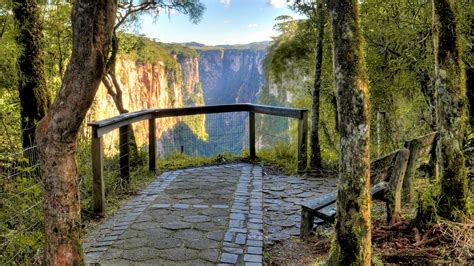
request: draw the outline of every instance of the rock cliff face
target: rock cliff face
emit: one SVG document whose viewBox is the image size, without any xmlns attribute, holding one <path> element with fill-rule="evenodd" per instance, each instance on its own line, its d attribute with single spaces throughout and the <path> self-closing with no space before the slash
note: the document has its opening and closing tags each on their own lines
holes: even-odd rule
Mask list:
<svg viewBox="0 0 474 266">
<path fill-rule="evenodd" d="M 200 55 L 199 66 L 200 64 L 199 72 L 203 86 L 205 103 L 209 105 L 214 104 L 223 104 L 252 102 L 256 102 L 256 95 L 264 83 L 264 78 L 262 64 L 265 54 L 265 49 L 230 49 L 198 50 Z"/>
<path fill-rule="evenodd" d="M 166 60 L 159 60 L 145 63 L 127 56 L 121 56 L 118 61 L 116 70 L 123 96 L 124 107 L 130 112 L 150 108 L 162 108 L 252 102 L 256 102 L 257 94 L 264 83 L 262 64 L 266 49 L 207 48 L 181 48 L 183 53 L 168 50 Z M 222 139 L 216 136 L 222 133 L 222 125 L 227 122 L 225 116 L 209 119 L 203 115 L 178 118 L 157 119 L 156 132 L 158 140 L 158 153 L 164 154 L 174 150 L 196 155 L 211 155 L 222 148 L 230 152 L 240 152 L 242 145 L 236 143 L 245 143 L 245 132 L 233 132 L 242 137 L 232 141 L 232 148 L 222 147 Z M 118 115 L 113 99 L 109 96 L 105 87 L 101 85 L 97 94 L 94 105 L 88 116 L 89 121 L 100 120 Z M 134 123 L 134 131 L 138 146 L 143 146 L 148 143 L 147 122 Z M 116 152 L 118 145 L 118 130 L 104 136 L 104 141 L 106 152 L 111 153 Z M 243 113 L 231 118 L 234 123 L 240 123 L 244 126 L 246 117 Z M 190 49 L 195 53 L 189 53 Z"/>
<path fill-rule="evenodd" d="M 204 101 L 201 86 L 199 82 L 198 58 L 191 58 L 178 55 L 174 57 L 177 64 L 172 67 L 167 66 L 161 61 L 154 63 L 137 63 L 134 59 L 120 58 L 117 63 L 117 75 L 121 87 L 124 107 L 131 112 L 149 108 L 165 108 L 203 105 Z M 205 120 L 203 116 L 194 116 L 192 120 L 187 118 L 172 118 L 156 119 L 156 130 L 157 138 L 160 139 L 170 135 L 178 123 L 184 123 L 199 138 L 203 139 L 207 138 L 205 126 Z M 100 120 L 119 115 L 112 98 L 108 94 L 105 86 L 101 85 L 96 95 L 95 102 L 88 115 L 88 121 Z M 134 131 L 139 148 L 148 142 L 147 122 L 134 123 Z M 105 151 L 115 152 L 118 141 L 118 132 L 114 131 L 104 136 Z"/>
</svg>

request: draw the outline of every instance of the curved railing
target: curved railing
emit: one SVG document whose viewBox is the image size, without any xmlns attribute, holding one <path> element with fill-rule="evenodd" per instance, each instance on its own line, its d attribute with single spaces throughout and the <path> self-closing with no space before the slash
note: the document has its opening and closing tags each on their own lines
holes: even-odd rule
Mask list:
<svg viewBox="0 0 474 266">
<path fill-rule="evenodd" d="M 103 174 L 103 135 L 108 133 L 116 129 L 120 129 L 120 136 L 119 140 L 120 144 L 120 174 L 123 179 L 127 180 L 129 177 L 129 160 L 128 129 L 131 124 L 145 120 L 149 120 L 149 171 L 156 171 L 156 119 L 162 118 L 184 116 L 203 114 L 245 112 L 249 112 L 249 150 L 251 158 L 255 158 L 256 154 L 255 147 L 255 113 L 286 117 L 298 119 L 298 170 L 303 172 L 307 164 L 308 111 L 309 110 L 303 109 L 270 106 L 244 103 L 246 104 L 213 105 L 209 106 L 157 109 L 148 109 L 124 114 L 103 120 L 89 123 L 92 129 L 92 159 L 93 181 L 94 210 L 96 214 L 103 215 L 105 211 L 105 190 Z"/>
</svg>

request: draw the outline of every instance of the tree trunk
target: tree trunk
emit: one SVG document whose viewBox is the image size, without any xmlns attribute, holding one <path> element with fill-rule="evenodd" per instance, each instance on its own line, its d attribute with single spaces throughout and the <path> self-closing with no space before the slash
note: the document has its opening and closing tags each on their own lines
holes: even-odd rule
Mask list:
<svg viewBox="0 0 474 266">
<path fill-rule="evenodd" d="M 312 94 L 311 130 L 311 155 L 310 164 L 311 168 L 316 169 L 322 167 L 322 163 L 318 130 L 319 132 L 319 120 L 320 94 L 323 51 L 324 30 L 324 26 L 326 18 L 325 7 L 323 1 L 318 1 L 316 13 L 317 19 L 317 32 L 316 50 L 315 59 L 315 72 L 313 89 Z"/>
<path fill-rule="evenodd" d="M 435 92 L 431 82 L 430 77 L 426 71 L 422 70 L 418 74 L 418 78 L 420 81 L 421 90 L 424 95 L 426 102 L 428 106 L 429 114 L 428 123 L 431 129 L 434 131 L 436 130 L 436 103 Z"/>
<path fill-rule="evenodd" d="M 77 168 L 75 156 L 77 135 L 81 124 L 88 110 L 92 103 L 105 69 L 106 59 L 110 48 L 112 30 L 115 20 L 117 6 L 116 1 L 102 0 L 76 0 L 74 4 L 71 17 L 73 37 L 73 49 L 70 61 L 65 73 L 60 90 L 47 116 L 40 121 L 37 128 L 36 139 L 39 147 L 41 168 L 43 178 L 46 246 L 45 251 L 45 265 L 75 265 L 82 264 L 80 230 L 80 209 Z"/>
<path fill-rule="evenodd" d="M 466 64 L 466 88 L 471 88 L 467 90 L 467 95 L 469 107 L 469 121 L 471 129 L 472 130 L 474 130 L 474 67 L 468 64 Z M 470 53 L 474 55 L 474 45 L 472 45 L 470 51 L 471 49 Z"/>
<path fill-rule="evenodd" d="M 18 59 L 19 85 L 19 91 L 21 115 L 22 137 L 22 142 L 23 148 L 34 146 L 36 123 L 45 116 L 50 105 L 51 99 L 46 86 L 42 56 L 41 46 L 42 36 L 37 5 L 35 0 L 17 1 L 13 1 L 13 11 L 16 24 L 19 30 L 18 36 L 16 37 L 18 45 L 23 49 Z"/>
<path fill-rule="evenodd" d="M 440 216 L 453 220 L 459 220 L 468 211 L 468 194 L 467 177 L 464 165 L 464 158 L 462 148 L 462 143 L 464 135 L 464 114 L 466 106 L 465 101 L 465 84 L 462 77 L 462 70 L 460 60 L 460 53 L 455 14 L 455 2 L 450 0 L 433 0 L 433 16 L 434 34 L 436 86 L 437 98 L 437 117 L 439 137 L 437 155 L 441 192 L 438 205 L 438 212 Z"/>
<path fill-rule="evenodd" d="M 330 0 L 330 9 L 332 23 L 333 39 L 334 75 L 336 87 L 336 96 L 339 120 L 340 142 L 339 183 L 337 195 L 337 206 L 335 230 L 336 234 L 333 250 L 327 262 L 331 265 L 369 265 L 371 261 L 370 175 L 370 134 L 368 99 L 368 88 L 363 49 L 363 41 L 359 21 L 358 0 Z"/>
<path fill-rule="evenodd" d="M 471 66 L 467 66 L 466 69 L 466 84 L 467 88 L 471 88 L 467 91 L 467 95 L 469 107 L 469 119 L 471 130 L 474 130 L 474 68 Z M 473 50 L 472 52 L 474 55 L 474 49 L 470 49 Z"/>
</svg>

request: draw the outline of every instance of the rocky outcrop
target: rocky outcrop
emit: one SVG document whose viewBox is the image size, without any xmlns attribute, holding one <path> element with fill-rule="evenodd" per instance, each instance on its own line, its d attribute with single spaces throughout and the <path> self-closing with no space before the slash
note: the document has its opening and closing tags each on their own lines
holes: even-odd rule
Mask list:
<svg viewBox="0 0 474 266">
<path fill-rule="evenodd" d="M 231 48 L 225 49 L 219 49 L 206 49 L 198 50 L 200 57 L 199 63 L 200 65 L 199 73 L 201 78 L 201 82 L 203 86 L 205 103 L 209 105 L 216 104 L 224 104 L 250 102 L 256 102 L 256 95 L 264 83 L 264 78 L 262 65 L 266 49 L 235 49 Z"/>
<path fill-rule="evenodd" d="M 172 67 L 166 65 L 160 61 L 153 63 L 142 63 L 123 57 L 118 60 L 116 69 L 123 96 L 123 103 L 125 108 L 131 112 L 149 108 L 164 108 L 203 105 L 204 101 L 201 86 L 199 82 L 198 58 L 188 57 L 178 55 L 174 57 L 178 63 Z M 163 134 L 172 134 L 174 127 L 181 122 L 187 124 L 192 133 L 202 139 L 207 138 L 205 127 L 205 120 L 203 116 L 195 116 L 192 120 L 185 118 L 169 118 L 157 119 L 156 129 L 157 139 L 163 138 Z M 112 99 L 108 94 L 106 89 L 102 84 L 98 91 L 93 105 L 88 116 L 88 121 L 100 120 L 120 115 Z M 143 146 L 148 143 L 148 129 L 147 122 L 134 123 L 134 130 L 138 146 Z M 112 132 L 104 136 L 105 152 L 115 152 L 118 141 L 118 132 Z"/>
</svg>

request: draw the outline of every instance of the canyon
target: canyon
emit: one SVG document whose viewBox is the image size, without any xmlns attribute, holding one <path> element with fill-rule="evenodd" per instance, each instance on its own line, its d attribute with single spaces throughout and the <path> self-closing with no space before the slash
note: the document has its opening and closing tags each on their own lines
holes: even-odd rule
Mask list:
<svg viewBox="0 0 474 266">
<path fill-rule="evenodd" d="M 265 82 L 263 64 L 268 43 L 259 43 L 247 45 L 209 47 L 205 46 L 167 44 L 148 42 L 147 45 L 155 45 L 163 55 L 152 60 L 147 60 L 124 53 L 120 54 L 116 66 L 117 79 L 121 88 L 124 108 L 131 112 L 149 108 L 166 108 L 252 102 L 256 103 L 260 91 Z M 157 119 L 156 129 L 158 154 L 164 156 L 176 152 L 183 152 L 190 155 L 209 156 L 219 153 L 239 153 L 247 147 L 246 124 L 247 114 L 240 113 L 216 115 L 199 115 L 187 117 Z M 102 84 L 97 93 L 93 106 L 88 114 L 86 122 L 99 120 L 119 115 L 116 107 L 106 88 Z M 134 133 L 138 147 L 146 147 L 147 139 L 147 121 L 134 124 Z M 118 142 L 118 131 L 104 135 L 105 152 L 110 154 L 117 152 Z"/>
</svg>

